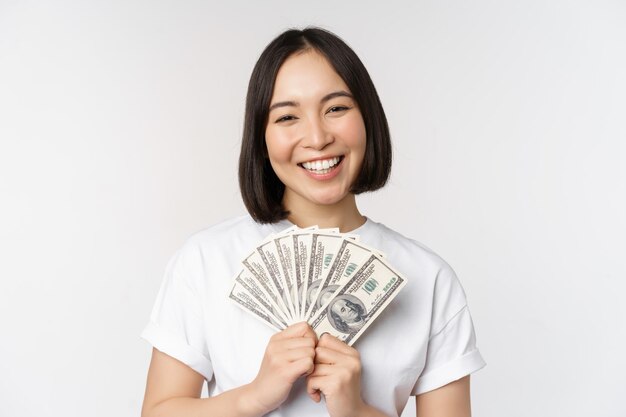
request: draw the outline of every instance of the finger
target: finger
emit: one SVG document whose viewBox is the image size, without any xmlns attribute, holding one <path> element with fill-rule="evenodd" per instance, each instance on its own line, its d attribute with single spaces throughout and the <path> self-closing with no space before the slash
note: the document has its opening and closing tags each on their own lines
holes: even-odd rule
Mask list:
<svg viewBox="0 0 626 417">
<path fill-rule="evenodd" d="M 328 348 L 318 346 L 315 350 L 316 351 L 315 360 L 316 367 L 315 374 L 317 374 L 319 369 L 320 375 L 322 371 L 326 374 L 334 373 L 347 371 L 351 374 L 360 374 L 361 370 L 361 362 L 359 357 L 350 355 Z"/>
<path fill-rule="evenodd" d="M 292 375 L 295 376 L 294 380 L 301 376 L 308 376 L 313 372 L 315 367 L 312 358 L 308 357 L 305 357 L 295 361 L 289 366 L 292 371 Z"/>
<path fill-rule="evenodd" d="M 321 401 L 322 391 L 318 388 L 319 382 L 319 378 L 313 378 L 312 374 L 307 377 L 306 384 L 307 394 L 314 402 L 318 403 Z"/>
<path fill-rule="evenodd" d="M 286 350 L 302 348 L 304 347 L 313 348 L 315 347 L 316 343 L 315 341 L 308 337 L 299 337 L 295 338 L 291 338 L 275 341 L 274 340 L 274 344 L 277 350 Z"/>
<path fill-rule="evenodd" d="M 281 340 L 289 338 L 300 337 L 307 336 L 308 337 L 312 331 L 308 323 L 304 322 L 300 322 L 289 326 L 284 330 L 272 336 L 272 340 Z"/>
<path fill-rule="evenodd" d="M 306 380 L 306 390 L 310 397 L 315 401 L 314 397 L 319 396 L 330 389 L 334 386 L 336 386 L 336 381 L 333 381 L 333 376 L 317 376 L 309 375 Z M 317 393 L 317 395 L 314 394 Z"/>
<path fill-rule="evenodd" d="M 298 361 L 303 358 L 308 358 L 314 363 L 315 352 L 314 348 L 310 347 L 302 347 L 300 348 L 287 350 L 281 354 L 281 357 L 288 362 L 294 362 Z"/>
<path fill-rule="evenodd" d="M 327 376 L 315 376 L 311 375 L 307 377 L 307 392 L 310 397 L 316 402 L 315 397 L 321 398 L 320 395 L 323 390 L 322 389 L 325 385 L 325 381 L 327 381 Z"/>
<path fill-rule="evenodd" d="M 321 392 L 319 391 L 315 391 L 311 393 L 308 393 L 309 396 L 314 402 L 319 403 L 321 400 Z"/>
<path fill-rule="evenodd" d="M 357 357 L 359 356 L 358 351 L 354 348 L 349 346 L 344 342 L 333 336 L 325 332 L 319 339 L 318 346 L 324 347 L 338 351 L 351 356 Z"/>
<path fill-rule="evenodd" d="M 300 337 L 298 338 L 292 338 L 288 339 L 271 341 L 268 345 L 266 351 L 266 355 L 274 360 L 274 362 L 289 361 L 289 362 L 300 358 L 301 357 L 311 357 L 314 361 L 315 353 L 315 342 L 309 338 L 304 338 Z"/>
<path fill-rule="evenodd" d="M 340 351 L 326 347 L 318 345 L 315 349 L 315 364 L 335 364 L 345 362 L 348 360 L 353 360 L 358 358 L 350 354 Z"/>
<path fill-rule="evenodd" d="M 314 370 L 310 375 L 310 377 L 320 377 L 325 376 L 332 375 L 333 371 L 335 371 L 337 367 L 333 365 L 323 364 L 316 364 Z"/>
<path fill-rule="evenodd" d="M 311 338 L 317 343 L 318 340 L 317 335 L 313 330 L 310 325 L 306 322 L 304 322 L 307 326 L 306 325 L 306 330 L 304 334 L 303 333 L 303 337 L 306 337 Z"/>
<path fill-rule="evenodd" d="M 308 396 L 315 402 L 318 403 L 321 401 L 322 392 L 318 387 L 318 386 L 320 382 L 319 378 L 313 378 L 312 376 L 308 376 L 310 377 L 307 377 L 307 392 Z"/>
</svg>

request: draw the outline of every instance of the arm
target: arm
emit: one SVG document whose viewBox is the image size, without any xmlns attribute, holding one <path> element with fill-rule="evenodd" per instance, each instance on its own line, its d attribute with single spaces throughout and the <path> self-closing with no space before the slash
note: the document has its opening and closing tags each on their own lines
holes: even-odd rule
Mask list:
<svg viewBox="0 0 626 417">
<path fill-rule="evenodd" d="M 200 398 L 204 377 L 182 363 L 166 354 L 154 349 L 149 370 L 142 413 L 142 417 L 196 417 L 212 415 L 223 417 L 254 417 L 263 415 L 276 408 L 287 398 L 293 384 L 299 377 L 310 374 L 313 369 L 314 348 L 316 341 L 315 335 L 306 323 L 298 323 L 273 336 L 269 342 L 257 377 L 250 383 L 210 398 Z"/>
<path fill-rule="evenodd" d="M 450 383 L 442 387 L 420 395 L 416 397 L 416 413 L 418 417 L 471 417 L 470 396 L 470 377 L 469 375 Z"/>
<path fill-rule="evenodd" d="M 246 402 L 245 391 L 250 388 L 244 386 L 224 393 L 213 398 L 200 399 L 204 377 L 193 370 L 183 363 L 153 348 L 152 358 L 149 370 L 141 417 L 176 416 L 187 416 L 192 417 L 215 413 L 215 415 L 232 416 L 256 416 L 253 405 Z"/>
</svg>

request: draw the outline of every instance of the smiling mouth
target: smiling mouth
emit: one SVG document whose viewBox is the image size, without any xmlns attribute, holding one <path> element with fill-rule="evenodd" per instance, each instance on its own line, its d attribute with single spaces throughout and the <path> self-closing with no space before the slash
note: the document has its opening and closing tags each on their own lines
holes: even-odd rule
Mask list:
<svg viewBox="0 0 626 417">
<path fill-rule="evenodd" d="M 304 169 L 312 173 L 317 174 L 325 174 L 330 172 L 338 166 L 340 162 L 344 159 L 344 156 L 335 157 L 326 159 L 307 162 L 297 164 Z"/>
</svg>

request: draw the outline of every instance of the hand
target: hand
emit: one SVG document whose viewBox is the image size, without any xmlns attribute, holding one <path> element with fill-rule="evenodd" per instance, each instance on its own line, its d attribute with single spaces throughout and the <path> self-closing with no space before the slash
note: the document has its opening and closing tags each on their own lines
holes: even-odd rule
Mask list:
<svg viewBox="0 0 626 417">
<path fill-rule="evenodd" d="M 321 401 L 321 394 L 324 394 L 327 409 L 331 417 L 349 417 L 361 415 L 361 411 L 367 408 L 361 397 L 360 389 L 361 363 L 358 351 L 336 338 L 328 334 L 324 334 L 320 339 L 315 350 L 315 370 L 307 377 L 307 391 L 310 397 L 316 402 Z"/>
<path fill-rule="evenodd" d="M 278 407 L 287 397 L 294 383 L 299 377 L 311 374 L 314 369 L 315 346 L 317 341 L 316 335 L 307 323 L 303 322 L 295 324 L 272 336 L 266 348 L 259 372 L 254 380 L 250 385 L 251 394 L 259 414 L 265 414 Z"/>
</svg>

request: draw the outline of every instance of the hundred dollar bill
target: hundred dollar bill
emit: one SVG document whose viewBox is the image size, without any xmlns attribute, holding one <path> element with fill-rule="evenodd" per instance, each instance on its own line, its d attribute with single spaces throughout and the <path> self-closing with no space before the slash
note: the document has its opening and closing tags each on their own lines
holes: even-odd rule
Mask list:
<svg viewBox="0 0 626 417">
<path fill-rule="evenodd" d="M 279 319 L 264 308 L 264 306 L 253 296 L 249 292 L 240 282 L 236 282 L 229 296 L 229 299 L 261 321 L 275 330 L 279 331 L 287 327 L 286 323 Z"/>
<path fill-rule="evenodd" d="M 271 240 L 277 236 L 292 233 L 301 229 L 296 225 L 293 225 L 275 234 L 272 234 L 266 237 L 264 241 L 265 242 L 269 240 Z"/>
<path fill-rule="evenodd" d="M 340 232 L 339 228 L 325 228 L 321 229 L 317 229 L 318 234 L 319 233 L 326 234 L 339 234 Z"/>
<path fill-rule="evenodd" d="M 291 241 L 290 245 L 293 249 L 292 253 L 293 255 L 292 260 L 294 271 L 294 279 L 297 290 L 297 302 L 299 315 L 298 320 L 302 321 L 306 320 L 305 313 L 304 297 L 306 293 L 306 287 L 305 282 L 308 276 L 310 255 L 312 244 L 312 232 L 307 228 L 294 233 L 290 235 Z M 339 228 L 319 229 L 315 228 L 316 233 L 322 233 L 339 234 Z"/>
<path fill-rule="evenodd" d="M 325 272 L 327 272 L 341 243 L 344 238 L 342 234 L 327 234 L 313 233 L 309 250 L 309 263 L 306 280 L 305 279 L 302 294 L 302 304 L 304 307 L 304 318 L 310 317 L 310 312 L 316 297 Z"/>
<path fill-rule="evenodd" d="M 287 282 L 291 283 L 291 292 L 290 290 L 291 301 L 293 305 L 295 317 L 299 320 L 300 316 L 300 302 L 298 298 L 298 290 L 302 283 L 302 277 L 299 269 L 296 268 L 296 258 L 297 232 L 279 236 L 274 239 L 283 273 Z"/>
<path fill-rule="evenodd" d="M 252 274 L 263 289 L 266 294 L 273 301 L 274 305 L 279 306 L 281 313 L 286 320 L 291 323 L 293 319 L 287 306 L 285 299 L 285 292 L 282 288 L 281 282 L 277 276 L 271 274 L 266 270 L 264 261 L 260 253 L 255 250 L 242 261 L 244 268 Z"/>
<path fill-rule="evenodd" d="M 391 267 L 381 258 L 374 253 L 364 264 L 335 294 L 326 304 L 319 309 L 317 314 L 310 322 L 313 329 L 320 338 L 323 333 L 328 333 L 351 345 L 361 336 L 366 329 L 380 314 L 391 301 L 396 296 L 406 283 L 405 278 Z"/>
<path fill-rule="evenodd" d="M 256 248 L 261 257 L 265 266 L 265 270 L 268 272 L 278 291 L 278 298 L 282 299 L 288 310 L 290 316 L 294 321 L 298 317 L 293 299 L 294 285 L 285 257 L 275 239 L 264 243 Z"/>
<path fill-rule="evenodd" d="M 309 313 L 308 318 L 314 317 L 319 308 L 323 305 L 331 298 L 338 288 L 348 280 L 350 276 L 368 260 L 373 253 L 377 253 L 377 251 L 351 239 L 344 239 L 341 244 L 327 274 L 325 274 L 319 286 Z"/>
<path fill-rule="evenodd" d="M 304 320 L 305 306 L 303 297 L 306 292 L 305 281 L 308 276 L 310 253 L 312 238 L 312 233 L 293 233 L 292 238 L 295 279 L 296 285 L 298 290 L 299 320 Z"/>
<path fill-rule="evenodd" d="M 277 233 L 268 235 L 264 239 L 261 243 L 265 243 L 272 240 L 277 237 L 305 230 L 310 230 L 312 231 L 317 229 L 319 227 L 315 226 L 312 226 L 304 229 L 300 228 L 296 225 L 292 225 Z"/>
<path fill-rule="evenodd" d="M 290 324 L 279 307 L 274 303 L 265 291 L 259 284 L 254 277 L 248 270 L 244 268 L 235 276 L 233 289 L 230 294 L 231 298 L 239 291 L 243 288 L 247 294 L 253 297 L 263 308 L 268 314 L 276 319 L 276 321 L 286 327 Z"/>
</svg>

